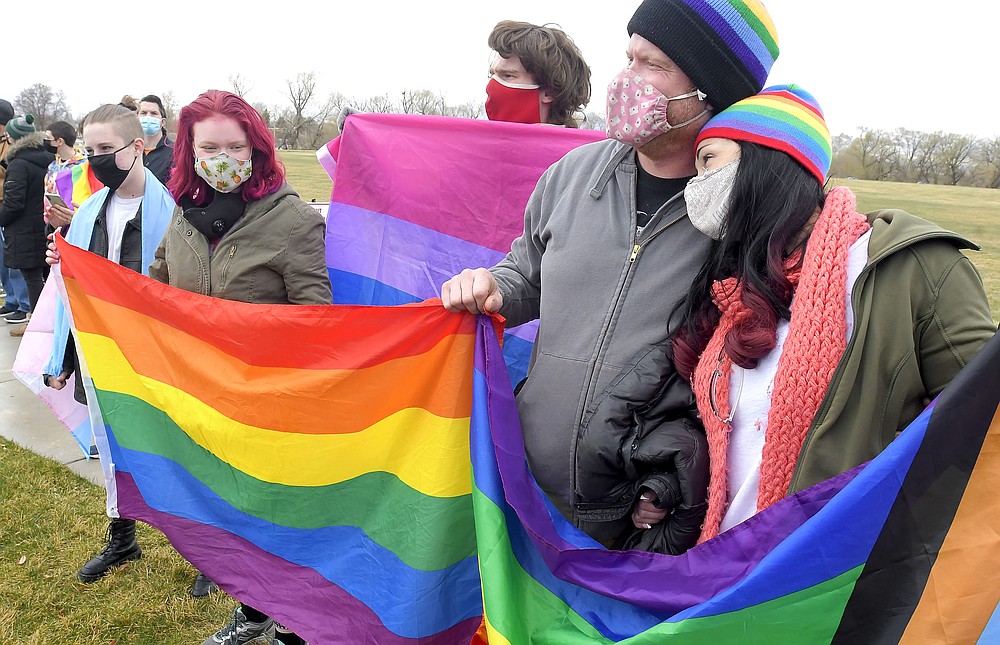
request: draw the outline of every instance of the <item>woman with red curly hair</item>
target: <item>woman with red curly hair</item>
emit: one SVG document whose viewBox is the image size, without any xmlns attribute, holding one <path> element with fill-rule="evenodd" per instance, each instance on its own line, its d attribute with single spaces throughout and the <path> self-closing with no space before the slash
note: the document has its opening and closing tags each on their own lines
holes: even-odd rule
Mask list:
<svg viewBox="0 0 1000 645">
<path fill-rule="evenodd" d="M 150 276 L 160 281 L 196 293 L 240 302 L 272 304 L 330 304 L 332 299 L 325 258 L 325 224 L 318 213 L 302 201 L 285 180 L 284 169 L 276 154 L 274 140 L 261 115 L 243 99 L 227 91 L 207 91 L 180 111 L 174 153 L 175 165 L 168 186 L 178 205 L 150 268 Z M 242 604 L 234 610 L 231 622 L 204 643 L 242 643 L 273 634 L 277 643 L 303 643 L 296 635 L 284 631 L 263 613 Z M 215 585 L 201 573 L 192 588 L 192 595 L 206 595 Z"/>
<path fill-rule="evenodd" d="M 677 371 L 690 379 L 707 436 L 711 466 L 707 513 L 699 540 L 709 540 L 783 498 L 867 462 L 884 449 L 950 381 L 996 332 L 983 284 L 962 249 L 979 248 L 957 235 L 898 209 L 858 214 L 854 195 L 844 186 L 823 192 L 831 156 L 830 136 L 821 110 L 811 94 L 794 85 L 771 87 L 722 111 L 709 121 L 696 139 L 696 176 L 686 186 L 685 197 L 692 225 L 717 241 L 680 308 L 686 321 L 672 341 Z"/>
</svg>

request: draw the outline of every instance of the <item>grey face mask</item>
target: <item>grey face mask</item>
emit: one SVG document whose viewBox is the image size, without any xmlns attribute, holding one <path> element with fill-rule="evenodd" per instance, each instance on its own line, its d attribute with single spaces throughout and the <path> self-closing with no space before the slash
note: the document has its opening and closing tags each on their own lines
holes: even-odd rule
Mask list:
<svg viewBox="0 0 1000 645">
<path fill-rule="evenodd" d="M 684 193 L 688 215 L 694 227 L 708 236 L 717 240 L 722 238 L 725 221 L 728 211 L 740 159 L 737 158 L 727 164 L 690 179 L 685 188 Z"/>
</svg>

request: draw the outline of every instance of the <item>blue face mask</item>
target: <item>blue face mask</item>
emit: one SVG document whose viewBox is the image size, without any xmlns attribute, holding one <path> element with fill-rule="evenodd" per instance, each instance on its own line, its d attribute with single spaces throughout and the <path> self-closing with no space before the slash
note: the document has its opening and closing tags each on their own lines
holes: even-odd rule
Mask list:
<svg viewBox="0 0 1000 645">
<path fill-rule="evenodd" d="M 139 118 L 144 133 L 148 136 L 154 135 L 161 131 L 161 119 L 155 117 L 145 116 Z"/>
</svg>

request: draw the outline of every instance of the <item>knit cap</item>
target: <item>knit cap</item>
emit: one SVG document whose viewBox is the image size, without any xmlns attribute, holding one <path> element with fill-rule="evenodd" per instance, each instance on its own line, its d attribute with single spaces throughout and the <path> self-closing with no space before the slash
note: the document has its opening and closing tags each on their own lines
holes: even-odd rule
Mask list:
<svg viewBox="0 0 1000 645">
<path fill-rule="evenodd" d="M 737 101 L 759 92 L 765 83 L 769 72 L 779 53 L 776 29 L 767 10 L 759 0 L 644 0 L 628 23 L 628 35 L 638 34 L 664 52 L 695 84 L 707 97 L 707 101 L 719 112 Z"/>
<path fill-rule="evenodd" d="M 13 118 L 15 113 L 12 104 L 8 101 L 0 98 L 0 123 L 6 124 L 6 123 Z"/>
<path fill-rule="evenodd" d="M 6 123 L 6 131 L 12 140 L 17 140 L 26 135 L 35 132 L 35 125 L 34 127 L 35 117 L 29 114 L 24 116 L 11 119 Z"/>
<path fill-rule="evenodd" d="M 703 128 L 697 137 L 695 146 L 705 139 L 714 137 L 755 143 L 787 153 L 801 164 L 823 184 L 830 167 L 832 154 L 830 134 L 821 108 L 813 96 L 797 84 L 770 86 L 756 95 L 740 101 L 713 117 Z"/>
</svg>

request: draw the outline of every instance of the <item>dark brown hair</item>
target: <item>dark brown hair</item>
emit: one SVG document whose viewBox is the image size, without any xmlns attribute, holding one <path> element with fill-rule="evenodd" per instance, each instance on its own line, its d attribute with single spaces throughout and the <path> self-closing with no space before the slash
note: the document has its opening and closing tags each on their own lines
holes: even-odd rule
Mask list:
<svg viewBox="0 0 1000 645">
<path fill-rule="evenodd" d="M 542 90 L 550 92 L 554 97 L 550 109 L 548 123 L 573 127 L 578 125 L 573 115 L 589 102 L 591 93 L 591 71 L 578 47 L 566 33 L 557 28 L 514 21 L 501 21 L 495 26 L 488 39 L 489 47 L 505 58 L 517 55 L 527 72 L 531 74 Z"/>
</svg>

